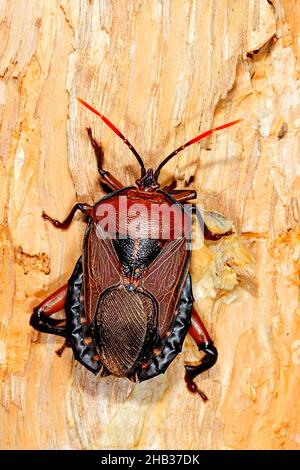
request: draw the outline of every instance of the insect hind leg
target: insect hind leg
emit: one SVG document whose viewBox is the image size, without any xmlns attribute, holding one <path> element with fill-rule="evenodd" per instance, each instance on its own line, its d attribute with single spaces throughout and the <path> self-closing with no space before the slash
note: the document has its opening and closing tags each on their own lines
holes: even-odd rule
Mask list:
<svg viewBox="0 0 300 470">
<path fill-rule="evenodd" d="M 44 333 L 59 335 L 65 338 L 65 343 L 57 352 L 60 356 L 68 345 L 72 348 L 75 359 L 92 372 L 96 374 L 100 372 L 102 376 L 109 374 L 102 364 L 93 344 L 90 328 L 85 319 L 83 296 L 83 281 L 82 260 L 79 258 L 69 282 L 57 290 L 34 309 L 30 321 L 30 325 L 37 330 Z M 67 315 L 65 319 L 53 319 L 49 317 L 64 308 Z"/>
<path fill-rule="evenodd" d="M 53 334 L 65 337 L 66 336 L 65 323 L 66 325 L 65 319 L 53 319 L 49 317 L 58 312 L 64 308 L 66 300 L 68 286 L 65 284 L 54 292 L 36 307 L 33 310 L 30 320 L 30 325 L 37 330 L 44 333 Z"/>
<path fill-rule="evenodd" d="M 198 365 L 186 365 L 185 368 L 186 370 L 185 379 L 188 389 L 193 393 L 197 393 L 201 396 L 204 401 L 207 401 L 208 399 L 204 392 L 200 390 L 194 380 L 198 375 L 213 367 L 216 362 L 218 357 L 218 353 L 216 348 L 205 327 L 199 315 L 193 307 L 192 310 L 192 315 L 191 326 L 189 332 L 196 343 L 198 347 L 199 351 L 203 351 L 205 355 L 204 356 L 201 361 Z"/>
</svg>

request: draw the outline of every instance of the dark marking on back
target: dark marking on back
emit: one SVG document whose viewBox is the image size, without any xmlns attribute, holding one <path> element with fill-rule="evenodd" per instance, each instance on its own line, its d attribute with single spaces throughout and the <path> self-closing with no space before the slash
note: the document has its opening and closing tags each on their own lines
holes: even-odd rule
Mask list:
<svg viewBox="0 0 300 470">
<path fill-rule="evenodd" d="M 159 240 L 153 239 L 143 239 L 135 240 L 131 238 L 124 239 L 117 239 L 112 241 L 118 257 L 122 265 L 123 274 L 130 279 L 136 279 L 140 278 L 145 270 L 158 255 L 163 247 L 163 243 Z"/>
</svg>

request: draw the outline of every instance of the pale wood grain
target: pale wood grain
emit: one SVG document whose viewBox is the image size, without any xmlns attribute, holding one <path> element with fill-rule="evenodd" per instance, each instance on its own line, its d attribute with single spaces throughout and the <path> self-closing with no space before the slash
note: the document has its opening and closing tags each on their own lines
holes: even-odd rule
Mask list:
<svg viewBox="0 0 300 470">
<path fill-rule="evenodd" d="M 37 1 L 1 1 L 0 68 L 0 111 L 1 115 L 0 170 L 1 186 L 0 199 L 1 233 L 0 302 L 1 448 L 68 449 L 108 448 L 212 449 L 269 448 L 292 449 L 300 447 L 299 411 L 300 324 L 299 317 L 299 102 L 299 9 L 296 1 L 238 0 L 93 0 Z M 138 175 L 138 168 L 129 151 L 119 139 L 76 101 L 77 94 L 89 101 L 116 123 L 144 157 L 147 164 L 154 166 L 177 146 L 209 127 L 241 117 L 242 123 L 191 148 L 167 166 L 162 174 L 162 181 L 169 181 L 174 171 L 181 186 L 193 175 L 200 202 L 232 219 L 255 259 L 257 267 L 258 294 L 241 285 L 235 289 L 235 300 L 203 298 L 196 301 L 220 351 L 217 366 L 198 380 L 211 399 L 206 405 L 186 391 L 183 379 L 183 363 L 199 357 L 196 348 L 189 338 L 182 353 L 163 376 L 139 385 L 115 378 L 97 378 L 74 362 L 69 349 L 60 360 L 54 353 L 63 340 L 34 332 L 28 324 L 33 306 L 68 279 L 81 248 L 84 225 L 79 217 L 67 232 L 60 232 L 40 219 L 41 210 L 62 219 L 76 201 L 95 202 L 103 193 L 98 184 L 96 165 L 84 128 L 90 124 L 105 150 L 105 166 L 125 183 L 132 183 Z"/>
</svg>

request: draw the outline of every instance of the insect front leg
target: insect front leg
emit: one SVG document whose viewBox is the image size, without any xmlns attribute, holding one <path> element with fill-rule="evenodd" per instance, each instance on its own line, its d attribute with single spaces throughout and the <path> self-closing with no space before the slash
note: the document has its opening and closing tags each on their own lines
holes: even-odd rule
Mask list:
<svg viewBox="0 0 300 470">
<path fill-rule="evenodd" d="M 199 365 L 190 366 L 186 365 L 185 368 L 186 370 L 185 379 L 188 389 L 193 393 L 199 393 L 203 400 L 205 401 L 209 398 L 200 390 L 194 381 L 196 376 L 209 369 L 216 363 L 218 357 L 218 353 L 199 315 L 193 307 L 192 312 L 191 326 L 189 332 L 192 337 L 196 343 L 198 347 L 199 351 L 203 351 L 205 355 L 202 359 Z"/>
<path fill-rule="evenodd" d="M 177 186 L 177 182 L 176 179 L 173 179 L 170 184 L 167 185 L 162 187 L 162 190 L 169 193 L 173 190 L 175 190 Z"/>
<path fill-rule="evenodd" d="M 94 139 L 91 128 L 89 127 L 88 126 L 87 131 L 88 135 L 96 156 L 97 162 L 97 166 L 101 179 L 108 187 L 114 191 L 120 189 L 124 187 L 122 183 L 120 182 L 113 176 L 107 171 L 102 168 L 103 152 L 103 150 L 100 144 Z"/>
<path fill-rule="evenodd" d="M 197 198 L 197 194 L 195 190 L 183 190 L 185 189 L 179 190 L 174 189 L 172 190 L 166 191 L 178 202 L 183 203 L 188 201 L 192 199 L 196 199 Z"/>
<path fill-rule="evenodd" d="M 66 321 L 64 320 L 53 319 L 49 318 L 52 315 L 63 309 L 65 305 L 67 294 L 68 284 L 65 284 L 53 293 L 48 297 L 34 309 L 30 319 L 30 325 L 40 332 L 48 333 L 57 335 L 65 337 L 66 335 L 66 328 L 65 330 Z"/>
<path fill-rule="evenodd" d="M 228 236 L 232 234 L 232 231 L 230 230 L 224 233 L 220 234 L 215 234 L 211 232 L 205 223 L 199 210 L 195 204 L 192 205 L 192 210 L 193 212 L 196 216 L 201 228 L 203 227 L 204 231 L 204 238 L 207 240 L 217 241 L 218 240 L 225 236 Z"/>
<path fill-rule="evenodd" d="M 64 230 L 68 229 L 74 217 L 75 213 L 79 210 L 83 213 L 89 215 L 90 215 L 92 210 L 92 206 L 89 205 L 84 203 L 77 203 L 72 209 L 66 219 L 62 222 L 58 221 L 58 220 L 51 217 L 44 212 L 42 213 L 42 217 L 46 220 L 50 221 L 55 227 Z"/>
</svg>

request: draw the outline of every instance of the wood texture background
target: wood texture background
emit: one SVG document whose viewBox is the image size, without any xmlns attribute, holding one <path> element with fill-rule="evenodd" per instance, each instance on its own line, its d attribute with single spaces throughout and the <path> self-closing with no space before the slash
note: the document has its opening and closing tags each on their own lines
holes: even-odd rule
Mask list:
<svg viewBox="0 0 300 470">
<path fill-rule="evenodd" d="M 1 115 L 0 162 L 0 244 L 0 349 L 1 403 L 0 436 L 2 449 L 98 449 L 115 448 L 138 449 L 291 449 L 300 448 L 299 405 L 300 337 L 299 283 L 299 223 L 300 37 L 300 6 L 298 0 L 29 0 L 1 0 L 0 67 L 0 111 Z M 229 303 L 225 298 L 202 298 L 197 303 L 219 349 L 219 362 L 198 380 L 211 399 L 207 404 L 187 393 L 183 380 L 184 360 L 195 360 L 200 355 L 191 340 L 187 339 L 183 352 L 163 376 L 138 386 L 113 377 L 99 379 L 74 362 L 69 349 L 60 360 L 54 352 L 62 343 L 62 339 L 33 332 L 28 323 L 33 307 L 68 279 L 81 248 L 84 225 L 79 216 L 68 232 L 59 232 L 41 219 L 42 209 L 62 220 L 76 201 L 93 202 L 103 194 L 98 184 L 95 160 L 84 127 L 91 125 L 104 146 L 106 167 L 128 185 L 138 176 L 138 167 L 125 145 L 74 99 L 78 95 L 94 105 L 117 124 L 145 158 L 148 165 L 155 165 L 176 146 L 211 126 L 242 117 L 242 123 L 188 150 L 166 167 L 161 180 L 168 181 L 174 171 L 181 186 L 195 173 L 194 185 L 207 209 L 215 209 L 232 219 L 256 261 L 258 286 L 256 294 L 239 285 Z"/>
</svg>

